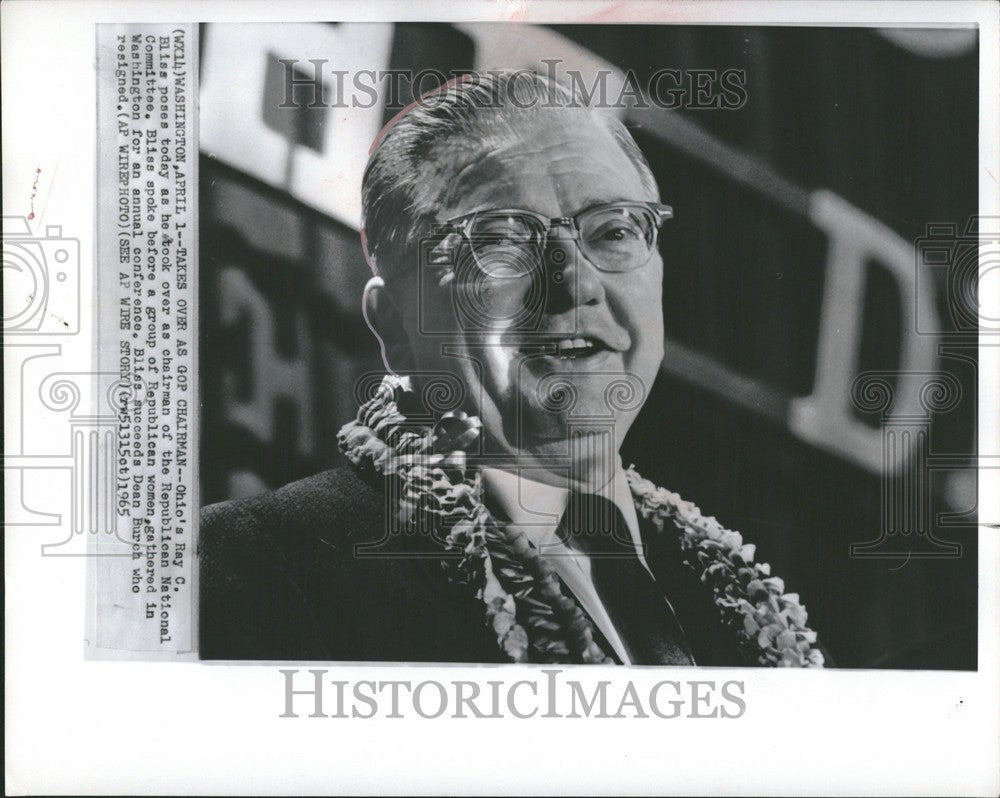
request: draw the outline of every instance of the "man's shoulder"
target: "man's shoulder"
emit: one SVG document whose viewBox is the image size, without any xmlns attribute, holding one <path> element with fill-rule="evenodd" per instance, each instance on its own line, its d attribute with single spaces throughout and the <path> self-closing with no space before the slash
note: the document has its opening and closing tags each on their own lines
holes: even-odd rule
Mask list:
<svg viewBox="0 0 1000 798">
<path fill-rule="evenodd" d="M 329 526 L 350 519 L 357 521 L 380 509 L 383 495 L 374 482 L 361 476 L 354 468 L 338 467 L 308 477 L 263 494 L 208 505 L 201 510 L 201 536 L 266 528 L 274 530 L 303 531 Z"/>
<path fill-rule="evenodd" d="M 202 572 L 208 580 L 237 568 L 274 569 L 280 564 L 294 565 L 316 560 L 318 548 L 326 561 L 331 557 L 348 561 L 357 545 L 382 538 L 386 532 L 384 494 L 377 480 L 362 476 L 349 466 L 328 470 L 263 494 L 210 505 L 202 508 L 198 536 L 198 551 Z"/>
<path fill-rule="evenodd" d="M 349 468 L 335 468 L 260 495 L 205 506 L 202 511 L 198 538 L 200 646 L 201 656 L 210 659 L 309 659 L 350 658 L 351 646 L 336 647 L 337 635 L 349 634 L 350 624 L 331 620 L 357 597 L 368 595 L 367 581 L 377 584 L 384 581 L 359 568 L 354 552 L 358 543 L 378 534 L 384 526 L 381 494 L 376 483 L 367 480 Z"/>
</svg>

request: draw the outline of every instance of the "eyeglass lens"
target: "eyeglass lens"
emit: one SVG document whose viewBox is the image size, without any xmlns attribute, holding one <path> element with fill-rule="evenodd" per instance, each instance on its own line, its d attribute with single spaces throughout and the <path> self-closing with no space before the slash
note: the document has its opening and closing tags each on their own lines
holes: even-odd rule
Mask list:
<svg viewBox="0 0 1000 798">
<path fill-rule="evenodd" d="M 579 229 L 578 242 L 585 256 L 601 269 L 614 272 L 629 271 L 643 266 L 650 257 L 655 237 L 655 221 L 651 213 L 640 208 L 615 206 L 606 206 L 588 211 L 577 218 Z M 476 217 L 469 229 L 468 235 L 478 265 L 488 274 L 498 277 L 513 277 L 527 273 L 538 266 L 547 231 L 540 219 L 529 215 L 484 213 Z"/>
</svg>

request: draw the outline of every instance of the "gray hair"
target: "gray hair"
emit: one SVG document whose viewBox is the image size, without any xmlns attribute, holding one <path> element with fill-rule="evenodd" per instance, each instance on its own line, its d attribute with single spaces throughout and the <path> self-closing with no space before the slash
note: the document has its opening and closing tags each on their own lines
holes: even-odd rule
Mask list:
<svg viewBox="0 0 1000 798">
<path fill-rule="evenodd" d="M 449 82 L 398 115 L 381 133 L 368 162 L 362 182 L 362 228 L 369 265 L 378 274 L 385 275 L 403 264 L 416 262 L 418 241 L 432 230 L 443 178 L 453 176 L 436 156 L 444 146 L 458 139 L 484 146 L 510 138 L 529 121 L 555 109 L 572 109 L 591 116 L 608 130 L 636 168 L 643 185 L 654 197 L 659 193 L 648 163 L 623 122 L 584 104 L 566 85 L 529 71 L 492 71 L 471 74 Z"/>
</svg>

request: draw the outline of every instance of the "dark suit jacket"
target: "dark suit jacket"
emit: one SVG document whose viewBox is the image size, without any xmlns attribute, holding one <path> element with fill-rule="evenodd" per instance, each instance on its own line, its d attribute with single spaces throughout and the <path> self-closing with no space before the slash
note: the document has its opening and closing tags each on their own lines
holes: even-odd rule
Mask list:
<svg viewBox="0 0 1000 798">
<path fill-rule="evenodd" d="M 202 511 L 199 545 L 200 569 L 200 655 L 207 659 L 439 662 L 504 662 L 481 602 L 472 597 L 467 589 L 449 583 L 438 557 L 412 556 L 422 550 L 411 542 L 392 541 L 361 557 L 355 546 L 384 540 L 387 511 L 381 475 L 362 476 L 352 468 L 337 468 L 256 497 L 209 506 Z M 703 587 L 658 544 L 649 524 L 641 520 L 648 561 L 675 610 L 699 665 L 742 665 L 735 649 L 733 632 L 721 629 L 718 613 Z"/>
</svg>

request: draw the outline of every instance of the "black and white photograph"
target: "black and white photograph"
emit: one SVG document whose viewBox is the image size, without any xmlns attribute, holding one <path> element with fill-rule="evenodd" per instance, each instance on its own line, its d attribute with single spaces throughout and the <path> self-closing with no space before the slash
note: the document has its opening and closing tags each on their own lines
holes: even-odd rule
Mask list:
<svg viewBox="0 0 1000 798">
<path fill-rule="evenodd" d="M 2 0 L 2 17 L 5 696 L 5 795 L 1000 795 L 1000 65 L 1000 6 L 988 0 L 776 3 L 759 0 L 291 0 L 282 4 L 248 0 Z"/>
<path fill-rule="evenodd" d="M 200 656 L 211 659 L 439 662 L 505 662 L 976 670 L 977 490 L 975 475 L 977 341 L 962 257 L 977 233 L 977 31 L 688 26 L 318 25 L 205 25 L 201 31 L 200 386 L 202 391 Z"/>
</svg>

